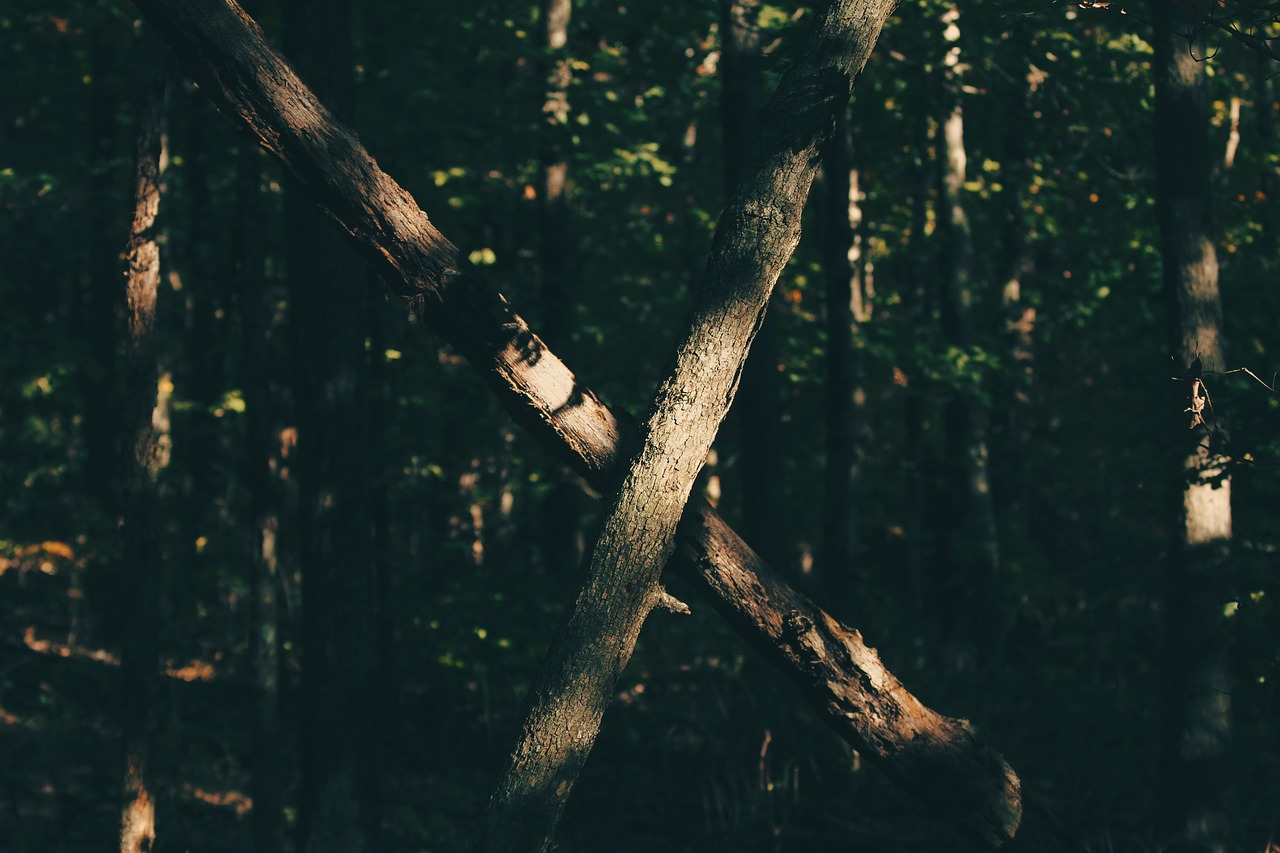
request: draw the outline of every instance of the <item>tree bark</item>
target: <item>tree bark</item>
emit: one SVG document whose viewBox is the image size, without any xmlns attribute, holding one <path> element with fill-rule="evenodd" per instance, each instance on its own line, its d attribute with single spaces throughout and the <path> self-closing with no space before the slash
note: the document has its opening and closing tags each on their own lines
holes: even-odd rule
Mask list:
<svg viewBox="0 0 1280 853">
<path fill-rule="evenodd" d="M 563 353 L 571 355 L 573 335 L 567 321 L 573 301 L 569 284 L 571 256 L 574 252 L 570 220 L 569 165 L 567 153 L 570 144 L 568 87 L 572 78 L 568 45 L 568 33 L 572 12 L 571 0 L 543 0 L 542 9 L 545 45 L 548 55 L 545 99 L 543 104 L 542 183 L 540 198 L 540 238 L 541 306 L 546 339 Z M 576 477 L 562 466 L 551 474 L 552 486 L 543 496 L 542 552 L 544 565 L 556 572 L 579 567 L 583 558 L 582 513 L 583 496 Z"/>
<path fill-rule="evenodd" d="M 362 290 L 350 283 L 363 280 L 360 260 L 314 209 L 303 193 L 291 188 L 285 199 L 285 243 L 297 407 L 302 575 L 303 720 L 299 834 L 303 851 L 355 853 L 373 848 L 375 794 L 374 698 L 376 581 L 372 553 L 368 492 L 369 450 L 366 399 L 366 308 Z M 350 30 L 351 10 L 348 0 L 290 0 L 283 5 L 284 46 L 316 91 L 340 115 L 351 116 L 355 106 Z"/>
<path fill-rule="evenodd" d="M 134 208 L 127 245 L 126 315 L 127 327 L 122 375 L 123 431 L 121 437 L 123 596 L 130 612 L 123 633 L 120 694 L 124 740 L 123 800 L 119 841 L 120 853 L 148 853 L 156 843 L 156 784 L 153 757 L 158 724 L 161 549 L 159 539 L 159 499 L 156 481 L 158 471 L 156 437 L 152 420 L 157 398 L 157 372 L 155 324 L 160 265 L 155 229 L 159 207 L 164 87 L 162 71 L 152 71 L 146 88 L 145 101 L 139 120 L 133 193 Z M 161 66 L 158 47 L 147 42 L 153 66 Z"/>
<path fill-rule="evenodd" d="M 761 116 L 760 129 L 735 195 L 722 215 L 705 272 L 674 357 L 674 366 L 661 384 L 641 432 L 642 442 L 610 503 L 589 563 L 588 580 L 533 689 L 520 741 L 487 810 L 481 848 L 487 851 L 546 850 L 568 795 L 595 741 L 603 714 L 650 610 L 670 600 L 661 590 L 658 576 L 674 548 L 676 529 L 694 483 L 736 391 L 749 348 L 761 324 L 773 286 L 799 241 L 802 212 L 823 148 L 894 3 L 887 2 L 856 9 L 854 0 L 838 0 L 819 16 L 802 59 L 791 68 Z"/>
<path fill-rule="evenodd" d="M 999 567 L 999 547 L 991 489 L 985 406 L 972 394 L 957 391 L 957 397 L 948 404 L 947 423 L 951 462 L 960 473 L 962 488 L 958 491 L 967 498 L 963 513 L 956 514 L 966 522 L 956 539 L 953 560 L 969 569 L 968 577 L 951 579 L 952 606 L 962 606 L 964 623 L 977 627 L 993 625 L 992 612 L 976 612 L 992 600 Z M 944 39 L 949 46 L 944 62 L 944 77 L 951 107 L 942 127 L 943 174 L 939 222 L 946 235 L 947 252 L 943 306 L 944 329 L 951 344 L 961 351 L 971 350 L 976 341 L 973 313 L 972 235 L 964 199 L 966 160 L 962 98 L 963 69 L 959 43 L 958 9 L 954 4 L 943 14 Z M 958 595 L 963 590 L 974 590 L 968 595 Z"/>
<path fill-rule="evenodd" d="M 737 407 L 731 419 L 738 438 L 737 476 L 729 478 L 741 500 L 744 529 L 751 530 L 751 545 L 770 563 L 779 567 L 787 565 L 787 508 L 783 470 L 782 409 L 783 388 L 779 373 L 780 345 L 778 327 L 781 301 L 775 293 L 771 298 L 772 318 L 766 313 L 752 347 L 752 356 L 744 367 Z M 763 60 L 759 26 L 760 0 L 721 0 L 722 44 L 720 74 L 722 83 L 721 114 L 725 171 L 726 199 L 732 198 L 749 164 L 750 149 L 763 101 Z"/>
<path fill-rule="evenodd" d="M 233 5 L 217 0 L 136 0 L 210 96 L 269 149 L 378 265 L 389 285 L 476 367 L 519 424 L 572 464 L 597 487 L 608 488 L 616 481 L 618 454 L 635 445 L 634 431 L 626 427 L 548 350 L 504 300 L 467 275 L 457 249 L 438 232 L 405 191 L 379 169 L 350 132 L 337 123 L 265 41 L 258 27 Z M 965 724 L 929 711 L 887 670 L 857 632 L 843 627 L 781 582 L 713 512 L 699 501 L 687 508 L 678 532 L 675 566 L 701 588 L 732 624 L 799 683 L 824 721 L 916 795 L 990 850 L 1069 850 L 1035 809 L 1025 809 L 1018 779 L 1006 762 Z M 793 626 L 815 625 L 816 637 Z M 919 739 L 903 733 L 909 730 L 928 733 Z M 765 211 L 738 220 L 768 218 Z"/>
<path fill-rule="evenodd" d="M 1176 417 L 1180 504 L 1178 544 L 1169 560 L 1167 618 L 1166 816 L 1175 850 L 1224 851 L 1230 848 L 1231 679 L 1226 655 L 1227 637 L 1222 608 L 1230 590 L 1229 565 L 1232 538 L 1231 479 L 1217 444 L 1222 424 L 1210 428 L 1192 411 L 1190 430 Z M 1187 381 L 1178 384 L 1194 398 L 1182 402 L 1192 409 L 1201 367 L 1223 369 L 1223 322 L 1211 221 L 1211 177 L 1214 159 L 1209 146 L 1209 118 L 1203 44 L 1187 38 L 1197 25 L 1169 3 L 1152 2 L 1154 35 L 1156 198 L 1171 349 L 1180 366 L 1187 366 Z"/>
</svg>

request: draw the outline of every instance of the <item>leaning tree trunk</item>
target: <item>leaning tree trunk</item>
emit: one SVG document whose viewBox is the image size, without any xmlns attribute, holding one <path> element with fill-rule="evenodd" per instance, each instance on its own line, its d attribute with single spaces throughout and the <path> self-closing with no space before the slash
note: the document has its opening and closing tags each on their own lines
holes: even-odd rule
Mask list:
<svg viewBox="0 0 1280 853">
<path fill-rule="evenodd" d="M 1223 369 L 1223 327 L 1217 261 L 1211 230 L 1211 157 L 1204 44 L 1187 41 L 1195 26 L 1168 2 L 1153 1 L 1154 30 L 1156 194 L 1171 347 L 1178 364 L 1188 370 L 1184 387 L 1191 429 L 1178 425 L 1181 506 L 1178 547 L 1169 562 L 1166 733 L 1166 815 L 1176 849 L 1223 852 L 1229 848 L 1230 823 L 1227 807 L 1230 798 L 1231 694 L 1223 604 L 1230 589 L 1228 573 L 1232 531 L 1230 477 L 1218 446 L 1220 423 L 1211 430 L 1200 412 L 1200 367 Z"/>
<path fill-rule="evenodd" d="M 252 709 L 250 726 L 252 819 L 252 845 L 255 853 L 280 853 L 284 839 L 280 742 L 283 730 L 280 719 L 279 658 L 280 589 L 278 540 L 279 514 L 272 450 L 275 407 L 272 393 L 269 348 L 271 330 L 265 303 L 265 251 L 263 243 L 262 156 L 256 145 L 242 139 L 237 166 L 236 237 L 239 260 L 237 301 L 241 323 L 240 373 L 246 408 L 247 482 L 250 516 L 246 546 L 251 574 L 251 633 L 250 640 Z"/>
<path fill-rule="evenodd" d="M 361 280 L 361 263 L 348 244 L 341 242 L 300 192 L 290 190 L 285 201 L 285 235 L 297 408 L 303 605 L 302 628 L 304 710 L 299 835 L 306 853 L 358 853 L 372 848 L 374 790 L 373 706 L 375 581 L 369 530 L 366 408 L 363 398 L 366 326 L 363 295 L 351 282 Z M 347 0 L 291 0 L 284 5 L 284 45 L 318 93 L 341 115 L 350 115 L 354 108 L 350 30 L 351 10 Z"/>
<path fill-rule="evenodd" d="M 148 853 L 156 845 L 156 786 L 153 756 L 158 725 L 160 601 L 161 560 L 156 436 L 152 420 L 157 398 L 157 373 L 155 322 L 160 263 L 155 227 L 159 207 L 164 87 L 162 72 L 152 71 L 145 95 L 145 105 L 139 119 L 133 201 L 134 209 L 127 246 L 126 318 L 127 327 L 122 375 L 123 432 L 121 436 L 123 594 L 119 598 L 128 605 L 122 643 L 120 698 L 125 747 L 122 808 L 119 844 L 121 853 Z M 153 66 L 161 65 L 157 44 L 148 51 Z"/>
<path fill-rule="evenodd" d="M 609 489 L 617 482 L 619 454 L 637 438 L 548 350 L 504 299 L 466 272 L 466 262 L 399 185 L 381 171 L 349 130 L 340 125 L 266 42 L 260 29 L 235 6 L 221 0 L 135 0 L 162 32 L 207 94 L 269 149 L 378 266 L 389 285 L 472 363 L 519 424 L 570 463 L 598 488 Z M 691 502 L 678 530 L 675 568 L 701 589 L 727 620 L 793 679 L 826 723 L 946 820 L 990 850 L 1069 850 L 1046 817 L 1026 802 L 1014 770 L 963 721 L 942 716 L 924 706 L 886 668 L 857 632 L 839 624 L 779 580 L 704 501 Z M 726 233 L 739 233 L 767 211 L 759 210 L 731 222 Z M 855 30 L 864 35 L 872 25 L 870 18 Z"/>
</svg>

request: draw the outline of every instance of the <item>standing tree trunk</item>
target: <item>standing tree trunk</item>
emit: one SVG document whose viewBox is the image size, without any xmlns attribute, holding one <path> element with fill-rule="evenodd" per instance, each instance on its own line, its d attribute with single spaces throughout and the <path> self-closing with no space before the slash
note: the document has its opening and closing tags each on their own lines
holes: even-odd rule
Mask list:
<svg viewBox="0 0 1280 853">
<path fill-rule="evenodd" d="M 362 280 L 359 260 L 299 192 L 286 196 L 286 253 L 295 362 L 301 514 L 299 521 L 302 567 L 303 724 L 299 830 L 302 849 L 312 853 L 357 853 L 371 849 L 373 795 L 373 705 L 375 582 L 369 537 L 366 407 L 363 398 L 366 325 L 362 291 L 351 283 Z M 318 93 L 340 115 L 350 116 L 354 109 L 349 5 L 347 0 L 289 0 L 284 6 L 285 49 Z"/>
<path fill-rule="evenodd" d="M 569 284 L 570 258 L 574 251 L 570 222 L 568 150 L 570 143 L 568 87 L 572 78 L 568 45 L 568 33 L 572 10 L 571 0 L 543 0 L 542 11 L 544 36 L 548 59 L 542 129 L 539 263 L 541 275 L 541 303 L 547 339 L 566 353 L 572 353 L 572 331 L 566 321 L 571 315 L 569 308 L 574 302 Z M 578 568 L 582 558 L 581 512 L 582 496 L 574 475 L 562 467 L 552 475 L 553 484 L 543 497 L 543 563 L 551 572 L 562 572 Z"/>
<path fill-rule="evenodd" d="M 857 487 L 863 451 L 859 444 L 864 396 L 860 384 L 859 350 L 856 345 L 857 328 L 868 319 L 864 298 L 864 274 L 859 178 L 849 109 L 844 110 L 824 157 L 825 202 L 823 206 L 824 246 L 826 361 L 825 413 L 827 454 L 823 514 L 823 561 L 821 577 L 828 607 L 847 622 L 853 617 L 858 583 L 854 573 L 857 538 Z"/>
<path fill-rule="evenodd" d="M 242 326 L 241 371 L 246 408 L 247 476 L 250 510 L 248 551 L 251 576 L 252 603 L 250 653 L 252 661 L 251 774 L 253 849 L 257 853 L 279 853 L 283 848 L 280 697 L 279 692 L 279 557 L 278 552 L 279 506 L 274 486 L 273 439 L 276 407 L 272 403 L 269 345 L 271 328 L 265 305 L 265 253 L 262 238 L 264 224 L 262 194 L 263 160 L 257 146 L 243 139 L 239 153 L 236 214 L 239 267 L 238 302 Z"/>
<path fill-rule="evenodd" d="M 484 851 L 546 850 L 569 793 L 593 745 L 617 679 L 628 662 L 646 616 L 657 606 L 688 610 L 661 590 L 658 576 L 675 547 L 675 532 L 696 478 L 735 393 L 749 347 L 758 330 L 774 284 L 799 241 L 802 214 L 821 151 L 894 4 L 836 0 L 819 17 L 802 58 L 789 71 L 761 117 L 760 128 L 737 191 L 722 216 L 704 275 L 674 357 L 674 366 L 658 390 L 642 432 L 642 441 L 608 506 L 603 527 L 591 552 L 586 581 L 568 622 L 557 637 L 531 693 L 522 732 L 507 769 L 486 810 L 481 846 Z"/>
<path fill-rule="evenodd" d="M 950 607 L 961 606 L 969 626 L 992 625 L 992 612 L 976 612 L 971 609 L 992 601 L 999 564 L 999 547 L 989 476 L 986 410 L 974 395 L 958 391 L 955 399 L 948 404 L 947 421 L 950 459 L 963 481 L 964 511 L 956 515 L 964 521 L 953 545 L 952 560 L 967 576 L 949 579 L 952 595 L 968 589 L 970 593 L 952 601 Z M 944 76 L 951 107 L 942 129 L 942 150 L 944 157 L 940 226 L 946 234 L 947 255 L 943 307 L 944 330 L 951 344 L 962 352 L 973 348 L 976 338 L 973 311 L 972 236 L 964 199 L 966 160 L 962 98 L 962 69 L 959 41 L 958 8 L 953 4 L 943 16 L 944 38 L 949 46 L 944 62 Z"/>
<path fill-rule="evenodd" d="M 1223 604 L 1231 587 L 1228 576 L 1232 531 L 1230 477 L 1218 446 L 1220 423 L 1211 431 L 1195 411 L 1191 411 L 1190 430 L 1178 425 L 1181 495 L 1179 545 L 1168 565 L 1168 694 L 1166 699 L 1167 817 L 1176 850 L 1225 851 L 1229 848 L 1231 693 Z M 1209 119 L 1203 43 L 1187 40 L 1195 26 L 1169 3 L 1156 0 L 1152 4 L 1154 34 L 1156 197 L 1171 348 L 1179 365 L 1187 368 L 1185 405 L 1191 410 L 1197 401 L 1200 366 L 1224 368 L 1223 326 L 1216 255 L 1211 230 L 1211 173 L 1214 159 L 1209 148 Z"/>
<path fill-rule="evenodd" d="M 126 251 L 128 268 L 126 288 L 127 330 L 122 376 L 123 430 L 121 438 L 123 593 L 119 599 L 129 607 L 122 643 L 120 699 L 124 740 L 123 802 L 119 842 L 121 853 L 149 853 L 156 843 L 155 810 L 157 794 L 153 755 L 158 725 L 160 601 L 161 560 L 156 433 L 151 420 L 157 399 L 157 371 L 155 323 L 160 264 L 155 228 L 159 206 L 164 88 L 162 72 L 153 71 L 146 87 L 145 104 L 139 122 L 133 199 L 134 209 Z M 162 66 L 156 51 L 148 51 L 153 66 Z"/>
<path fill-rule="evenodd" d="M 788 566 L 782 433 L 782 383 L 777 367 L 780 356 L 778 325 L 781 301 L 776 295 L 771 299 L 772 319 L 766 316 L 752 346 L 752 356 L 744 367 L 738 405 L 732 421 L 739 439 L 737 490 L 741 498 L 744 528 L 751 531 L 751 546 L 774 566 Z M 744 174 L 763 99 L 763 61 L 759 19 L 761 8 L 760 0 L 721 0 L 722 55 L 720 69 L 722 85 L 721 106 L 726 197 L 732 199 Z"/>
</svg>

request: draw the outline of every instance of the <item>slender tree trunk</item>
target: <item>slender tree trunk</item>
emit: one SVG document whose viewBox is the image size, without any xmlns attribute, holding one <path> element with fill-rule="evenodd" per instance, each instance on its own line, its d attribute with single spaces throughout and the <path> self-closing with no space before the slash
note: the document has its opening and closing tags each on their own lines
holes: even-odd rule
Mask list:
<svg viewBox="0 0 1280 853">
<path fill-rule="evenodd" d="M 286 169 L 379 265 L 389 285 L 479 370 L 519 424 L 574 466 L 599 489 L 617 483 L 619 453 L 636 445 L 635 431 L 619 421 L 537 337 L 504 300 L 470 276 L 457 248 L 438 232 L 405 191 L 380 169 L 349 131 L 334 119 L 238 8 L 216 0 L 136 0 L 212 98 L 277 156 Z M 703 592 L 724 617 L 795 681 L 822 720 L 952 824 L 990 850 L 1069 850 L 1042 813 L 1024 801 L 1019 780 L 1007 763 L 964 722 L 937 714 L 920 703 L 886 668 L 858 632 L 840 625 L 782 582 L 703 501 L 693 501 L 679 527 L 675 567 Z M 770 212 L 759 208 L 729 218 L 721 231 L 741 237 Z M 879 28 L 875 18 L 849 26 L 861 41 Z"/>
<path fill-rule="evenodd" d="M 849 110 L 843 111 L 824 158 L 824 274 L 826 282 L 825 329 L 827 337 L 825 407 L 827 457 L 823 514 L 823 566 L 821 574 L 826 601 L 832 612 L 849 621 L 855 612 L 857 581 L 854 571 L 857 539 L 857 492 L 862 453 L 859 443 L 864 395 L 860 386 L 860 367 L 856 336 L 859 325 L 867 319 L 864 301 L 860 190 Z"/>
<path fill-rule="evenodd" d="M 674 356 L 674 366 L 660 387 L 642 431 L 642 444 L 610 501 L 603 528 L 591 552 L 587 580 L 570 619 L 549 652 L 545 667 L 532 689 L 522 733 L 507 770 L 486 810 L 481 847 L 487 851 L 546 850 L 568 795 L 594 743 L 605 710 L 649 612 L 657 606 L 688 610 L 661 590 L 658 576 L 675 546 L 675 534 L 689 494 L 734 395 L 751 342 L 759 328 L 773 286 L 799 241 L 801 217 L 822 149 L 894 3 L 866 6 L 838 0 L 820 15 L 801 60 L 791 68 L 761 117 L 761 128 L 737 191 L 721 218 L 704 277 Z"/>
<path fill-rule="evenodd" d="M 374 770 L 372 750 L 375 582 L 369 537 L 367 430 L 364 388 L 366 322 L 362 292 L 350 284 L 362 278 L 358 259 L 297 191 L 286 196 L 286 260 L 289 280 L 290 318 L 294 339 L 301 515 L 303 691 L 304 709 L 299 828 L 302 848 L 310 853 L 357 853 L 371 848 Z M 347 0 L 290 0 L 284 6 L 285 49 L 322 98 L 340 115 L 350 115 L 354 107 L 349 6 Z"/>
<path fill-rule="evenodd" d="M 273 460 L 276 411 L 271 390 L 270 323 L 265 304 L 265 251 L 262 238 L 264 226 L 262 195 L 263 160 L 256 145 L 244 140 L 239 151 L 236 219 L 239 262 L 239 304 L 242 326 L 241 379 L 246 407 L 247 476 L 250 510 L 248 553 L 250 566 L 252 608 L 250 650 L 252 662 L 251 773 L 253 848 L 256 853 L 278 853 L 283 849 L 284 837 L 280 743 L 283 731 L 280 720 L 279 669 L 279 507 L 273 483 L 279 460 Z"/>
<path fill-rule="evenodd" d="M 572 10 L 571 0 L 542 0 L 544 42 L 549 62 L 546 75 L 546 93 L 543 106 L 542 181 L 540 197 L 540 239 L 541 303 L 547 340 L 571 355 L 573 335 L 568 323 L 574 302 L 569 284 L 571 266 L 570 259 L 574 251 L 570 220 L 569 176 L 568 152 L 570 144 L 568 87 L 572 79 L 568 46 L 568 33 Z M 580 565 L 583 554 L 581 506 L 582 496 L 573 473 L 562 468 L 553 474 L 553 484 L 543 498 L 543 563 L 552 572 L 563 572 L 575 569 Z"/>
<path fill-rule="evenodd" d="M 121 853 L 149 853 L 156 843 L 156 810 L 157 790 L 153 757 L 158 726 L 160 602 L 161 560 L 156 438 L 152 420 L 157 398 L 155 323 L 160 264 L 155 232 L 158 209 L 164 93 L 163 74 L 155 71 L 147 85 L 143 110 L 139 120 L 133 202 L 134 210 L 126 252 L 128 267 L 126 288 L 127 330 L 122 379 L 124 414 L 122 420 L 122 540 L 124 594 L 129 610 L 122 645 L 120 694 L 125 747 L 122 810 L 119 842 Z M 155 53 L 152 64 L 160 67 L 157 44 L 148 53 Z"/>
<path fill-rule="evenodd" d="M 752 346 L 752 355 L 744 369 L 734 423 L 739 440 L 737 491 L 741 499 L 744 528 L 751 531 L 751 544 L 766 560 L 779 567 L 787 565 L 787 510 L 783 469 L 782 410 L 782 383 L 777 367 L 780 356 L 778 322 L 782 301 L 776 294 L 771 298 L 772 318 L 766 316 Z M 721 106 L 725 171 L 726 199 L 734 195 L 745 170 L 763 99 L 763 61 L 759 24 L 760 0 L 721 0 L 722 47 L 720 65 L 722 88 Z"/>
<path fill-rule="evenodd" d="M 953 578 L 949 585 L 953 593 L 971 589 L 972 594 L 958 598 L 968 623 L 976 626 L 991 625 L 993 613 L 972 612 L 970 608 L 991 602 L 999 566 L 999 550 L 989 471 L 987 432 L 987 414 L 981 402 L 972 395 L 960 393 L 948 406 L 947 419 L 951 460 L 960 473 L 965 500 L 963 528 L 952 558 L 961 566 L 969 566 L 968 577 Z M 958 9 L 954 4 L 943 16 L 944 38 L 949 46 L 944 62 L 944 71 L 951 108 L 942 128 L 942 150 L 944 157 L 940 225 L 946 233 L 947 263 L 943 303 L 944 330 L 951 344 L 962 351 L 973 348 L 976 338 L 973 311 L 972 237 L 964 197 L 966 158 L 962 101 L 962 70 L 959 42 Z"/>
<path fill-rule="evenodd" d="M 1196 410 L 1200 368 L 1224 368 L 1223 327 L 1217 261 L 1211 229 L 1211 176 L 1214 159 L 1209 146 L 1209 119 L 1203 43 L 1187 43 L 1193 24 L 1168 3 L 1152 2 L 1154 33 L 1156 196 L 1171 347 L 1178 364 L 1188 371 L 1182 386 L 1191 429 L 1179 424 L 1177 440 L 1181 456 L 1179 545 L 1168 565 L 1168 695 L 1166 700 L 1167 814 L 1175 850 L 1216 851 L 1231 850 L 1229 805 L 1231 794 L 1231 686 L 1223 605 L 1231 588 L 1228 572 L 1232 539 L 1231 480 L 1218 446 L 1222 424 L 1207 425 Z"/>
</svg>

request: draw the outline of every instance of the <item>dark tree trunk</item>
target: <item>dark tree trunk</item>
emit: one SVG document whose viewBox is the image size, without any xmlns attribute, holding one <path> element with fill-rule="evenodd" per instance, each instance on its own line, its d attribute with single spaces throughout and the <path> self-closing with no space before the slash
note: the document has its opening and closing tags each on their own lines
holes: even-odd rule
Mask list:
<svg viewBox="0 0 1280 853">
<path fill-rule="evenodd" d="M 721 218 L 706 269 L 668 374 L 659 389 L 641 433 L 641 443 L 608 507 L 588 564 L 588 578 L 570 618 L 555 641 L 529 699 L 523 729 L 507 769 L 486 811 L 480 849 L 488 851 L 546 850 L 569 793 L 595 741 L 604 712 L 649 612 L 657 606 L 688 610 L 661 591 L 659 576 L 674 548 L 677 527 L 695 481 L 735 393 L 750 345 L 760 326 L 772 288 L 799 241 L 802 213 L 822 150 L 894 3 L 859 8 L 855 0 L 838 0 L 820 15 L 802 58 L 788 72 L 765 110 L 736 192 Z"/>
<path fill-rule="evenodd" d="M 302 584 L 303 719 L 299 830 L 302 848 L 310 853 L 357 853 L 371 848 L 374 770 L 372 749 L 375 591 L 368 508 L 368 436 L 364 390 L 366 319 L 362 289 L 351 285 L 363 279 L 359 259 L 296 190 L 285 197 L 286 264 L 288 272 L 298 434 Z M 285 49 L 316 92 L 339 115 L 350 116 L 354 107 L 349 4 L 344 0 L 290 0 L 284 7 Z"/>
<path fill-rule="evenodd" d="M 826 356 L 825 419 L 827 453 L 823 513 L 823 555 L 821 579 L 828 608 L 841 619 L 851 620 L 855 612 L 858 584 L 854 572 L 857 541 L 857 491 L 862 452 L 859 442 L 864 399 L 860 386 L 860 368 L 856 337 L 859 325 L 867 319 L 864 301 L 860 193 L 851 123 L 846 109 L 827 148 L 823 166 L 825 198 L 823 204 Z"/>
<path fill-rule="evenodd" d="M 771 314 L 765 317 L 752 346 L 752 356 L 746 363 L 730 432 L 738 434 L 737 476 L 730 478 L 741 501 L 744 528 L 751 531 L 751 544 L 771 565 L 788 566 L 782 429 L 783 391 L 778 366 L 780 354 L 778 320 L 783 304 L 776 293 L 770 299 Z M 722 47 L 720 73 L 722 84 L 721 104 L 726 198 L 731 198 L 743 176 L 763 100 L 763 62 L 759 18 L 761 7 L 759 0 L 721 0 Z"/>
<path fill-rule="evenodd" d="M 480 371 L 482 376 L 519 423 L 601 489 L 617 484 L 619 449 L 636 446 L 634 431 L 624 425 L 549 351 L 505 301 L 469 275 L 456 247 L 438 232 L 405 191 L 380 169 L 349 131 L 338 123 L 265 41 L 260 30 L 235 7 L 215 0 L 137 0 L 212 98 L 270 150 L 379 267 L 389 285 Z M 700 500 L 685 511 L 678 533 L 675 567 L 702 591 L 731 623 L 798 684 L 823 721 L 946 819 L 991 850 L 1071 850 L 1055 834 L 1050 821 L 1023 801 L 1019 780 L 1004 760 L 965 723 L 929 711 L 890 673 L 857 632 L 840 625 L 773 576 L 766 565 Z M 721 230 L 740 237 L 765 226 L 769 211 L 753 209 L 724 220 Z M 876 17 L 849 26 L 864 41 L 879 27 Z"/>
<path fill-rule="evenodd" d="M 951 527 L 951 563 L 965 575 L 948 579 L 950 606 L 961 608 L 960 619 L 970 637 L 990 629 L 997 614 L 991 610 L 999 565 L 999 549 L 989 470 L 986 408 L 977 396 L 959 391 L 947 407 L 948 456 L 961 484 L 956 493 L 964 496 L 962 510 L 953 514 L 963 522 L 959 528 Z M 943 65 L 950 110 L 942 126 L 943 169 L 939 224 L 946 235 L 947 254 L 942 303 L 944 331 L 950 344 L 963 352 L 975 346 L 972 237 L 964 197 L 966 174 L 962 97 L 962 68 L 959 43 L 958 10 L 954 5 L 943 15 L 944 37 L 949 46 Z"/>
<path fill-rule="evenodd" d="M 1175 850 L 1222 852 L 1230 848 L 1231 679 L 1226 655 L 1227 637 L 1222 608 L 1230 593 L 1229 563 L 1232 538 L 1231 481 L 1218 446 L 1222 424 L 1207 425 L 1194 413 L 1178 416 L 1172 408 L 1169 417 L 1180 460 L 1178 545 L 1169 561 L 1166 725 L 1166 814 Z M 1223 328 L 1217 262 L 1211 227 L 1211 176 L 1214 159 L 1209 146 L 1209 118 L 1203 44 L 1187 42 L 1194 25 L 1169 3 L 1152 2 L 1154 34 L 1156 196 L 1171 349 L 1178 364 L 1188 372 L 1180 405 L 1193 406 L 1200 369 L 1224 369 Z"/>
<path fill-rule="evenodd" d="M 157 372 L 155 325 L 160 263 L 155 231 L 160 199 L 159 191 L 164 97 L 163 73 L 155 71 L 147 85 L 143 110 L 139 120 L 133 202 L 134 209 L 126 251 L 128 268 L 125 295 L 127 327 L 122 375 L 121 462 L 123 589 L 121 599 L 128 607 L 121 653 L 121 705 L 124 746 L 123 801 L 119 842 L 121 853 L 149 853 L 156 843 L 156 789 L 154 752 L 158 723 L 161 559 L 156 435 L 151 421 L 157 398 Z M 157 43 L 148 50 L 153 66 L 162 66 Z"/>
<path fill-rule="evenodd" d="M 568 87 L 571 81 L 568 33 L 572 10 L 571 0 L 544 0 L 542 7 L 545 45 L 550 63 L 546 71 L 546 94 L 543 106 L 542 183 L 540 198 L 540 237 L 541 307 L 548 341 L 568 355 L 572 354 L 571 306 L 575 303 L 570 289 L 571 257 L 575 251 L 571 232 L 568 152 L 570 143 Z M 563 468 L 552 474 L 553 484 L 543 498 L 542 553 L 544 566 L 551 572 L 562 573 L 577 569 L 583 557 L 582 512 L 583 497 L 574 475 Z"/>
<path fill-rule="evenodd" d="M 252 605 L 250 651 L 252 661 L 251 774 L 253 848 L 256 853 L 280 853 L 284 842 L 281 759 L 279 624 L 280 620 L 279 502 L 274 480 L 280 464 L 273 449 L 277 408 L 273 401 L 270 344 L 272 326 L 265 303 L 266 284 L 262 190 L 263 160 L 256 144 L 243 139 L 239 153 L 236 216 L 239 263 L 238 302 L 242 326 L 241 379 L 246 407 L 247 477 L 250 510 L 248 551 Z"/>
<path fill-rule="evenodd" d="M 1005 202 L 1003 221 L 1002 260 L 1003 276 L 1002 299 L 1007 347 L 1013 368 L 1010 386 L 1002 410 L 1005 438 L 1002 461 L 1007 474 L 1001 481 L 1007 489 L 1007 505 L 1011 514 L 1025 530 L 1027 523 L 1026 498 L 1031 485 L 1027 466 L 1035 419 L 1035 340 L 1036 308 L 1025 296 L 1026 285 L 1036 266 L 1030 235 L 1031 227 L 1024 210 L 1026 196 L 1031 179 L 1027 132 L 1032 120 L 1031 100 L 1043 73 L 1026 63 L 1023 52 L 1027 34 L 1014 29 L 1008 41 L 1020 73 L 1015 79 L 1017 87 L 1009 101 L 1012 108 L 1005 130 L 1003 175 Z"/>
</svg>

